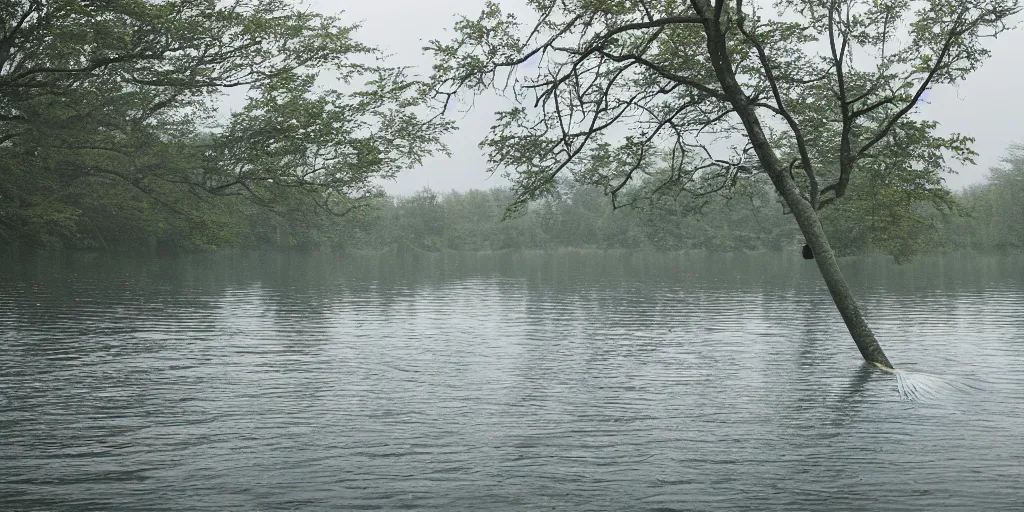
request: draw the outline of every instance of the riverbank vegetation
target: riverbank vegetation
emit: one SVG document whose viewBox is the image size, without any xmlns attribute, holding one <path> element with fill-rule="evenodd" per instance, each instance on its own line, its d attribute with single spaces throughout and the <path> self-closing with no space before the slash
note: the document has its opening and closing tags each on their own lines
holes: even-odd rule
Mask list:
<svg viewBox="0 0 1024 512">
<path fill-rule="evenodd" d="M 575 248 L 661 251 L 700 250 L 713 252 L 794 250 L 804 243 L 795 222 L 784 210 L 767 183 L 697 199 L 687 195 L 613 209 L 601 189 L 561 181 L 558 193 L 532 202 L 512 218 L 503 217 L 514 196 L 506 187 L 462 192 L 425 190 L 409 196 L 379 196 L 366 201 L 359 208 L 341 217 L 327 213 L 302 194 L 279 198 L 273 205 L 261 205 L 241 196 L 205 200 L 190 194 L 168 194 L 159 200 L 126 184 L 84 181 L 74 194 L 63 196 L 60 208 L 67 213 L 60 230 L 47 230 L 44 222 L 21 234 L 17 242 L 22 246 L 49 249 L 188 252 L 227 249 L 288 248 L 339 250 L 383 250 L 406 247 L 424 251 L 477 251 Z M 888 253 L 903 261 L 914 254 L 957 251 L 989 253 L 1022 253 L 1024 244 L 1024 145 L 1013 146 L 1001 166 L 991 172 L 986 181 L 950 195 L 953 208 L 941 211 L 925 201 L 910 206 L 918 213 L 914 222 L 894 223 L 893 205 L 864 193 L 823 213 L 823 224 L 839 255 Z"/>
</svg>

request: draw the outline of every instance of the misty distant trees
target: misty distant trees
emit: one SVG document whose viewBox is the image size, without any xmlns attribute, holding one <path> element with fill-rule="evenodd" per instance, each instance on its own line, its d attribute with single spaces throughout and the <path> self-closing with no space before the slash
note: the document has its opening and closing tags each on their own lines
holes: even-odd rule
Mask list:
<svg viewBox="0 0 1024 512">
<path fill-rule="evenodd" d="M 286 248 L 383 251 L 401 247 L 431 252 L 577 249 L 659 251 L 784 251 L 792 256 L 803 243 L 802 236 L 768 187 L 698 198 L 686 196 L 612 210 L 601 188 L 565 181 L 557 194 L 528 204 L 516 217 L 502 220 L 506 209 L 514 197 L 512 191 L 501 188 L 460 192 L 424 190 L 410 196 L 382 196 L 367 200 L 362 207 L 340 218 L 327 213 L 299 194 L 268 209 L 241 197 L 227 197 L 212 201 L 195 201 L 185 216 L 154 204 L 124 188 L 109 187 L 101 182 L 86 182 L 78 192 L 83 199 L 75 230 L 48 247 L 121 251 Z M 1024 159 L 1017 157 L 1003 165 L 1016 179 L 983 182 L 953 196 L 960 206 L 958 214 L 942 212 L 925 203 L 915 204 L 927 236 L 905 242 L 914 254 L 953 251 L 973 251 L 987 253 L 1024 253 L 1024 216 Z M 826 215 L 822 216 L 822 224 L 839 256 L 888 253 L 889 248 L 872 243 L 878 238 L 891 245 L 905 243 L 882 222 L 847 222 L 850 217 Z"/>
<path fill-rule="evenodd" d="M 958 247 L 980 251 L 990 251 L 1024 253 L 1024 143 L 1016 143 L 1009 148 L 1000 165 L 992 169 L 985 183 L 972 186 L 961 195 L 960 202 L 970 216 L 965 219 L 950 222 L 947 236 Z"/>
<path fill-rule="evenodd" d="M 658 251 L 784 251 L 796 258 L 804 239 L 790 218 L 781 214 L 782 208 L 768 187 L 756 189 L 756 194 L 713 195 L 699 200 L 685 196 L 640 208 L 628 207 L 612 211 L 601 188 L 564 183 L 558 195 L 529 203 L 516 217 L 502 221 L 504 210 L 513 198 L 513 192 L 505 189 L 442 193 L 426 190 L 412 196 L 380 198 L 374 205 L 334 227 L 346 226 L 346 235 L 332 238 L 333 243 L 318 246 L 365 250 L 383 250 L 407 246 L 426 251 L 548 250 L 565 248 Z M 904 262 L 919 254 L 966 251 L 994 254 L 1024 254 L 1024 160 L 1018 149 L 1015 158 L 1008 157 L 1002 169 L 1012 169 L 1016 180 L 988 181 L 952 195 L 959 206 L 954 214 L 934 208 L 928 201 L 911 205 L 921 223 L 919 237 L 901 241 L 901 233 L 882 221 L 851 224 L 842 216 L 822 215 L 823 226 L 840 256 L 888 254 L 892 245 L 905 244 L 906 250 L 897 261 Z"/>
</svg>

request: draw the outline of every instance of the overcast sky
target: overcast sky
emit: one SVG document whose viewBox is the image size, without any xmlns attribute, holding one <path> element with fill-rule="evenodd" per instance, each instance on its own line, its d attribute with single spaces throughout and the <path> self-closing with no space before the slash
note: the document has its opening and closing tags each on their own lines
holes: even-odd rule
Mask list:
<svg viewBox="0 0 1024 512">
<path fill-rule="evenodd" d="M 975 137 L 978 165 L 959 169 L 959 174 L 946 177 L 948 184 L 954 188 L 982 180 L 990 166 L 996 165 L 1007 146 L 1013 142 L 1024 142 L 1024 71 L 1024 31 L 1018 30 L 986 42 L 993 54 L 983 67 L 957 88 L 940 88 L 933 91 L 924 113 L 939 122 L 944 129 Z M 421 49 L 429 39 L 446 39 L 446 32 L 454 23 L 456 13 L 475 15 L 482 9 L 485 0 L 363 0 L 342 2 L 327 0 L 313 0 L 313 8 L 325 13 L 343 12 L 345 21 L 362 22 L 363 28 L 356 34 L 359 40 L 395 55 L 395 64 L 417 66 L 427 75 L 432 58 Z M 406 195 L 428 186 L 439 191 L 488 188 L 505 182 L 498 176 L 490 176 L 485 170 L 485 158 L 477 145 L 492 123 L 492 114 L 500 102 L 486 99 L 478 102 L 473 112 L 459 118 L 459 130 L 446 139 L 453 156 L 429 159 L 422 168 L 403 172 L 397 181 L 385 184 L 388 193 Z M 525 0 L 500 0 L 504 8 L 528 14 Z"/>
</svg>

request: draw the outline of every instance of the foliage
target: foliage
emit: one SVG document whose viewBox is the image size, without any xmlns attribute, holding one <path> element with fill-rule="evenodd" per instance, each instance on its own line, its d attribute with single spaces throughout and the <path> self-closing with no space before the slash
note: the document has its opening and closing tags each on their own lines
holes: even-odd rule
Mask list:
<svg viewBox="0 0 1024 512">
<path fill-rule="evenodd" d="M 991 170 L 987 182 L 967 189 L 958 198 L 969 215 L 966 219 L 943 218 L 943 235 L 954 248 L 982 251 L 1024 252 L 1024 144 L 1018 143 L 1011 146 L 999 166 Z"/>
<path fill-rule="evenodd" d="M 478 251 L 571 249 L 732 252 L 737 251 L 783 251 L 795 259 L 803 242 L 795 225 L 784 215 L 778 198 L 767 183 L 746 182 L 739 184 L 728 197 L 718 194 L 697 198 L 681 193 L 678 199 L 666 194 L 651 196 L 653 200 L 617 209 L 609 208 L 600 187 L 579 185 L 567 180 L 560 182 L 559 192 L 526 205 L 515 218 L 504 219 L 504 211 L 514 197 L 512 190 L 498 189 L 440 193 L 426 189 L 408 197 L 378 197 L 343 217 L 333 216 L 305 199 L 305 194 L 297 191 L 290 197 L 280 197 L 272 210 L 238 197 L 200 199 L 191 195 L 168 196 L 176 214 L 128 184 L 95 180 L 83 182 L 68 201 L 81 210 L 66 222 L 65 246 L 98 250 L 142 249 L 199 251 L 220 248 L 257 248 L 278 247 L 362 250 Z M 985 252 L 1024 252 L 1024 234 L 1020 233 L 1024 189 L 1020 185 L 1024 167 L 1019 157 L 1011 167 L 1018 180 L 990 181 L 956 195 L 966 214 L 941 212 L 924 201 L 915 205 L 914 215 L 935 228 L 922 236 L 888 225 L 887 213 L 868 199 L 853 195 L 833 208 L 863 208 L 857 215 L 876 215 L 876 226 L 843 223 L 854 215 L 831 215 L 831 207 L 821 219 L 839 255 L 852 255 L 879 252 L 877 239 L 886 233 L 896 250 L 919 252 L 962 250 Z"/>
<path fill-rule="evenodd" d="M 225 234 L 233 231 L 224 208 L 242 208 L 239 198 L 270 209 L 301 197 L 325 210 L 339 215 L 381 193 L 373 180 L 419 163 L 423 157 L 444 149 L 438 140 L 451 123 L 422 119 L 416 112 L 425 99 L 423 88 L 402 69 L 374 64 L 377 52 L 351 38 L 356 26 L 342 24 L 339 18 L 310 13 L 283 0 L 185 0 L 82 2 L 75 0 L 0 0 L 0 201 L 0 238 L 14 243 L 49 246 L 75 246 L 82 232 L 129 228 L 157 241 L 179 227 L 198 237 L 183 246 L 202 247 L 242 243 Z M 216 96 L 231 86 L 248 89 L 248 104 L 222 127 L 212 122 Z M 341 81 L 341 89 L 327 88 L 317 82 L 322 71 Z M 111 224 L 101 217 L 112 211 L 137 216 Z"/>
<path fill-rule="evenodd" d="M 939 136 L 936 124 L 912 118 L 926 88 L 962 79 L 988 55 L 979 42 L 1000 32 L 1016 1 L 992 0 L 974 4 L 796 0 L 783 2 L 790 21 L 769 20 L 750 6 L 667 1 L 531 0 L 540 20 L 531 34 L 491 2 L 478 19 L 460 21 L 454 41 L 432 43 L 439 58 L 433 79 L 445 99 L 508 84 L 519 105 L 501 114 L 484 142 L 494 170 L 508 171 L 514 188 L 386 198 L 377 183 L 445 148 L 439 142 L 452 123 L 420 116 L 433 91 L 400 69 L 380 64 L 378 52 L 354 40 L 355 25 L 305 11 L 284 0 L 183 0 L 83 2 L 76 0 L 0 0 L 0 244 L 111 250 L 130 248 L 193 250 L 232 247 L 412 248 L 430 251 L 573 247 L 713 251 L 785 249 L 799 245 L 799 231 L 781 213 L 792 208 L 778 188 L 790 182 L 821 214 L 821 221 L 841 255 L 883 250 L 903 261 L 915 252 L 940 249 L 1021 250 L 1024 246 L 1021 175 L 1024 149 L 1017 145 L 987 184 L 953 196 L 941 181 L 951 161 L 971 159 L 970 139 L 959 135 Z M 247 104 L 223 123 L 213 121 L 216 96 L 231 86 L 247 90 Z M 751 122 L 761 123 L 769 151 L 756 148 Z M 540 62 L 539 72 L 518 68 L 528 60 Z M 771 174 L 772 153 L 786 172 Z M 336 87 L 326 86 L 321 73 L 340 79 Z"/>
<path fill-rule="evenodd" d="M 809 229 L 818 222 L 812 212 L 836 205 L 855 187 L 878 184 L 872 200 L 883 203 L 890 232 L 869 239 L 902 260 L 906 246 L 888 240 L 909 237 L 924 241 L 926 231 L 911 206 L 925 200 L 947 211 L 953 205 L 941 179 L 950 162 L 971 160 L 970 139 L 961 135 L 939 136 L 935 123 L 914 118 L 919 100 L 930 87 L 960 82 L 989 56 L 982 43 L 1007 29 L 1006 20 L 1021 10 L 1017 0 L 985 0 L 976 2 L 881 0 L 785 0 L 774 20 L 751 3 L 716 1 L 531 0 L 537 21 L 528 25 L 490 1 L 477 18 L 461 18 L 451 41 L 433 41 L 428 49 L 437 56 L 433 78 L 445 108 L 457 98 L 495 90 L 505 90 L 518 104 L 502 113 L 480 145 L 488 151 L 491 172 L 503 172 L 514 182 L 516 199 L 512 211 L 552 192 L 562 174 L 602 188 L 615 204 L 635 201 L 635 193 L 687 192 L 701 196 L 727 190 L 744 181 L 767 176 L 789 210 L 801 212 L 801 225 Z M 835 223 L 862 226 L 878 222 L 864 208 L 865 191 L 859 191 L 860 200 L 829 212 Z M 538 61 L 540 70 L 533 74 L 520 68 L 529 61 Z"/>
<path fill-rule="evenodd" d="M 798 234 L 782 215 L 776 201 L 767 188 L 761 188 L 762 193 L 742 198 L 708 197 L 699 204 L 683 204 L 694 199 L 685 196 L 678 201 L 663 201 L 645 208 L 608 209 L 602 188 L 562 181 L 559 192 L 524 206 L 514 218 L 505 218 L 504 211 L 514 196 L 508 188 L 439 194 L 428 189 L 408 197 L 393 197 L 380 200 L 374 208 L 364 211 L 358 219 L 346 219 L 354 233 L 344 246 L 348 248 L 378 250 L 408 247 L 424 251 L 489 251 L 535 249 L 704 250 L 717 252 L 792 249 L 798 248 Z M 767 209 L 774 210 L 775 216 L 766 215 Z"/>
</svg>

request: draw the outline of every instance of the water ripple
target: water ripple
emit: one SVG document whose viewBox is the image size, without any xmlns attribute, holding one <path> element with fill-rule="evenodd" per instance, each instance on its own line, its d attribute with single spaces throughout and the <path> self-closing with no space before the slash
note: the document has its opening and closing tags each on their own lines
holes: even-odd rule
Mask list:
<svg viewBox="0 0 1024 512">
<path fill-rule="evenodd" d="M 1024 460 L 1024 286 L 1020 261 L 926 261 L 907 267 L 851 262 L 850 274 L 873 326 L 899 370 L 888 373 L 862 364 L 812 266 L 755 257 L 627 256 L 572 254 L 520 257 L 443 255 L 427 262 L 297 255 L 221 256 L 156 262 L 75 260 L 0 268 L 0 510 L 698 510 L 976 510 L 1013 508 L 1023 502 Z"/>
</svg>

